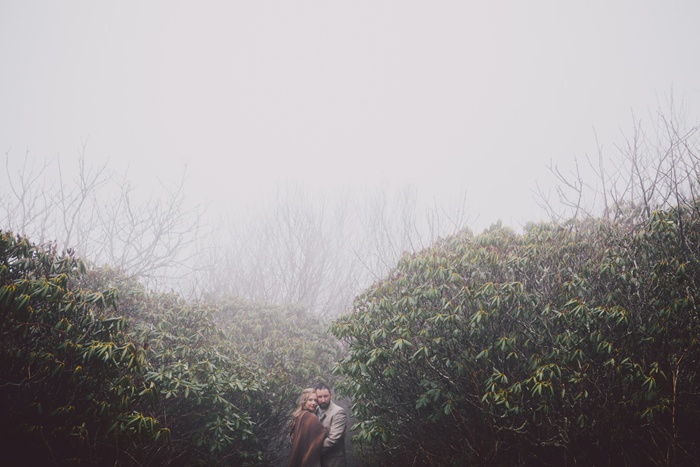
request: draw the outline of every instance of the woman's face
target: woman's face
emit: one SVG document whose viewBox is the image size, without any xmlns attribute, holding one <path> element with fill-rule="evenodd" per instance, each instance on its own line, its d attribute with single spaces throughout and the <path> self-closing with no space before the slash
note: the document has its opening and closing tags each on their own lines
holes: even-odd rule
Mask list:
<svg viewBox="0 0 700 467">
<path fill-rule="evenodd" d="M 311 412 L 315 412 L 317 407 L 317 397 L 315 393 L 311 393 L 308 397 L 308 398 L 304 404 L 304 409 L 307 410 Z"/>
</svg>

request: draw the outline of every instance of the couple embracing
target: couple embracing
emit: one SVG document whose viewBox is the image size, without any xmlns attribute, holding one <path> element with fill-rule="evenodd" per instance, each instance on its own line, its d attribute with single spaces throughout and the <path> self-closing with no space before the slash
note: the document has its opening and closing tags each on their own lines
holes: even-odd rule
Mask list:
<svg viewBox="0 0 700 467">
<path fill-rule="evenodd" d="M 346 414 L 344 409 L 332 402 L 332 394 L 330 388 L 327 384 L 320 382 L 313 388 L 304 389 L 299 399 L 297 407 L 293 414 L 290 434 L 292 446 L 287 467 L 346 467 L 345 450 Z"/>
</svg>

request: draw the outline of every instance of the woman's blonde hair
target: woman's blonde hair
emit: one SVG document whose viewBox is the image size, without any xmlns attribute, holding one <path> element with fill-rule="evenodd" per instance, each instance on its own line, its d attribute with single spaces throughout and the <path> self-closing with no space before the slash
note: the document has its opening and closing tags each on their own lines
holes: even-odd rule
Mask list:
<svg viewBox="0 0 700 467">
<path fill-rule="evenodd" d="M 296 418 L 304 411 L 304 407 L 309 398 L 310 394 L 315 393 L 315 388 L 308 388 L 303 390 L 297 402 L 297 406 L 295 410 L 292 415 L 292 424 Z"/>
</svg>

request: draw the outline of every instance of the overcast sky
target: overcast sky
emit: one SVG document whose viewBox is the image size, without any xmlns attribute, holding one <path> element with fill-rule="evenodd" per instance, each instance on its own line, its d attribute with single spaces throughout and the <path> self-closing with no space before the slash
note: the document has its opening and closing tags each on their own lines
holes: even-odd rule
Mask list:
<svg viewBox="0 0 700 467">
<path fill-rule="evenodd" d="M 139 184 L 155 178 L 175 179 L 187 162 L 190 194 L 208 198 L 216 208 L 251 200 L 285 180 L 321 188 L 414 184 L 423 197 L 441 202 L 465 196 L 476 229 L 498 219 L 515 226 L 540 215 L 531 193 L 536 184 L 550 181 L 546 167 L 550 161 L 563 167 L 596 151 L 594 129 L 607 152 L 631 126 L 633 112 L 643 120 L 671 96 L 688 107 L 692 123 L 700 122 L 700 2 L 694 1 L 322 1 L 315 2 L 39 1 L 0 0 L 0 150 L 13 158 L 58 156 L 67 168 L 84 140 L 88 162 L 108 162 L 116 170 L 126 169 Z"/>
</svg>

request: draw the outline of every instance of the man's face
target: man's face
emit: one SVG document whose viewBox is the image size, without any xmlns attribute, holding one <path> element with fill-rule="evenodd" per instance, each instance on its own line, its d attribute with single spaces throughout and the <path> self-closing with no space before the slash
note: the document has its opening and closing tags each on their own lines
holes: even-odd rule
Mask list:
<svg viewBox="0 0 700 467">
<path fill-rule="evenodd" d="M 331 392 L 327 389 L 320 389 L 316 391 L 317 398 L 319 407 L 323 410 L 327 410 L 330 404 L 331 400 Z"/>
</svg>

